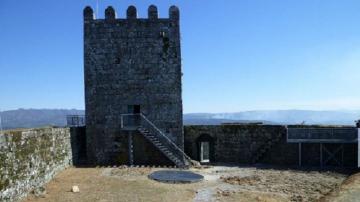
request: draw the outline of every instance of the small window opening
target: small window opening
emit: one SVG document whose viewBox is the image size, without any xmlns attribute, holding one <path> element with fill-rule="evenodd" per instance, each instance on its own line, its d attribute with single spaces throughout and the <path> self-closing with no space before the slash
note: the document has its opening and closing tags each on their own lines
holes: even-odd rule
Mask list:
<svg viewBox="0 0 360 202">
<path fill-rule="evenodd" d="M 116 64 L 120 64 L 121 60 L 120 57 L 119 57 L 115 59 L 114 63 Z"/>
</svg>

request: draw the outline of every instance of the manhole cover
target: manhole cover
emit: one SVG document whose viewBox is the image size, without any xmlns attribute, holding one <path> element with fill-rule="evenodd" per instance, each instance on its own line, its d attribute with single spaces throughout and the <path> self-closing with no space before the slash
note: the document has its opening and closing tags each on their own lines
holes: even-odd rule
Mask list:
<svg viewBox="0 0 360 202">
<path fill-rule="evenodd" d="M 168 183 L 192 183 L 201 181 L 204 177 L 201 175 L 194 173 L 190 171 L 170 170 L 163 170 L 159 171 L 156 171 L 152 173 L 148 176 L 149 178 L 158 181 Z"/>
</svg>

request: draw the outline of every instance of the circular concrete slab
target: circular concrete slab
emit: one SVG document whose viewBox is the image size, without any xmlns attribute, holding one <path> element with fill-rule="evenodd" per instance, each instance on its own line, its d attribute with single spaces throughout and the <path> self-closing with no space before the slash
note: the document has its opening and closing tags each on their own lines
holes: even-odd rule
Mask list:
<svg viewBox="0 0 360 202">
<path fill-rule="evenodd" d="M 166 183 L 193 183 L 198 182 L 203 180 L 205 178 L 201 175 L 197 174 L 190 171 L 174 170 L 159 170 L 161 171 L 156 171 L 152 173 L 148 176 L 149 178 L 154 180 Z"/>
</svg>

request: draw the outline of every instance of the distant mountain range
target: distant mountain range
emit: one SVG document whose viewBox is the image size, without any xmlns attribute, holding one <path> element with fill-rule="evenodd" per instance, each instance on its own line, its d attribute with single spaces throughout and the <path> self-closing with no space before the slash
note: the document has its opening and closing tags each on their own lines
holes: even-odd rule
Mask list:
<svg viewBox="0 0 360 202">
<path fill-rule="evenodd" d="M 346 111 L 321 111 L 299 110 L 259 110 L 255 111 L 248 111 L 232 113 L 194 113 L 184 114 L 184 125 L 216 125 L 224 123 L 246 123 L 261 122 L 265 124 L 315 124 L 338 125 L 354 125 L 354 121 L 360 119 L 360 110 Z M 32 128 L 46 126 L 66 126 L 66 115 L 83 115 L 85 110 L 67 109 L 19 109 L 17 110 L 1 111 L 2 125 L 3 129 L 20 128 Z"/>
<path fill-rule="evenodd" d="M 324 111 L 300 110 L 259 110 L 255 111 L 249 111 L 230 113 L 192 113 L 184 115 L 184 124 L 188 120 L 224 120 L 234 122 L 246 120 L 246 122 L 252 121 L 268 123 L 273 124 L 312 124 L 335 125 L 354 125 L 355 120 L 360 119 L 360 110 Z"/>
<path fill-rule="evenodd" d="M 67 109 L 18 109 L 14 110 L 5 111 L 1 112 L 2 124 L 3 129 L 20 128 L 32 128 L 46 126 L 66 126 L 66 115 L 83 115 L 85 110 Z"/>
</svg>

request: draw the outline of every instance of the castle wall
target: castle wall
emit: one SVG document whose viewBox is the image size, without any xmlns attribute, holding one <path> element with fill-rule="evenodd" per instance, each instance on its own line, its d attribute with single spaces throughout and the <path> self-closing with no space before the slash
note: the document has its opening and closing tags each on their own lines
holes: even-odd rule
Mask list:
<svg viewBox="0 0 360 202">
<path fill-rule="evenodd" d="M 0 135 L 0 201 L 14 201 L 22 197 L 35 188 L 41 186 L 52 179 L 54 175 L 72 164 L 72 160 L 71 137 L 69 128 L 41 128 L 37 129 L 29 129 L 5 131 L 4 134 Z"/>
<path fill-rule="evenodd" d="M 141 134 L 139 133 L 134 133 L 133 138 L 133 155 L 134 159 L 133 161 L 134 165 L 146 165 L 165 166 L 174 166 L 174 163 L 172 162 L 162 153 L 150 142 Z M 147 154 L 151 154 L 152 155 L 147 155 Z"/>
<path fill-rule="evenodd" d="M 295 166 L 299 165 L 299 145 L 296 143 L 287 143 L 286 127 L 279 125 L 204 125 L 184 126 L 185 151 L 192 159 L 200 160 L 199 142 L 205 134 L 208 140 L 212 140 L 212 144 L 210 148 L 210 162 L 215 163 L 251 164 L 252 164 L 254 159 L 265 147 L 269 142 L 274 140 L 279 136 L 279 141 L 274 141 L 274 143 L 256 163 L 261 163 L 270 165 L 289 166 Z M 301 153 L 302 159 L 301 166 L 311 166 L 320 167 L 320 143 L 303 143 Z M 343 144 L 344 152 L 337 152 L 337 159 L 343 158 L 344 167 L 356 167 L 357 163 L 357 144 L 352 143 Z M 322 144 L 331 151 L 335 151 L 341 144 Z M 322 155 L 326 158 L 327 154 Z M 335 162 L 329 162 L 330 164 Z"/>
<path fill-rule="evenodd" d="M 175 7 L 171 7 L 169 11 L 169 18 L 158 18 L 156 7 L 150 5 L 148 18 L 137 19 L 136 7 L 129 6 L 126 19 L 118 19 L 113 8 L 109 7 L 105 12 L 105 19 L 95 19 L 91 8 L 87 7 L 84 11 L 84 59 L 86 118 L 87 147 L 88 157 L 91 162 L 98 164 L 120 164 L 129 163 L 129 151 L 128 146 L 129 134 L 120 128 L 121 114 L 133 113 L 129 110 L 129 105 L 140 105 L 142 113 L 181 147 L 183 147 L 182 114 L 181 81 L 181 62 L 179 20 L 179 10 Z"/>
<path fill-rule="evenodd" d="M 79 166 L 77 165 L 83 166 L 81 165 L 87 164 L 87 156 L 86 151 L 87 147 L 86 142 L 86 128 L 85 126 L 81 126 L 79 127 L 70 127 L 71 141 L 71 149 L 72 157 L 73 161 L 72 162 L 74 166 Z"/>
</svg>

